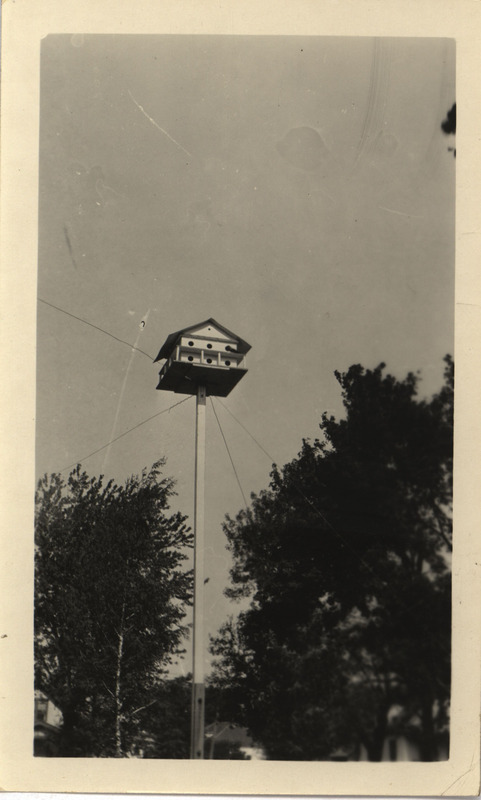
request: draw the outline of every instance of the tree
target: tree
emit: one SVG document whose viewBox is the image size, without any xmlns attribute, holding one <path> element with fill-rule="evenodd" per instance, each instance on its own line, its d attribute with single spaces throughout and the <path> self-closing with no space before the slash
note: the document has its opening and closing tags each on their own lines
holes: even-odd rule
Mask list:
<svg viewBox="0 0 481 800">
<path fill-rule="evenodd" d="M 174 492 L 173 480 L 160 477 L 164 461 L 160 460 L 139 477 L 131 477 L 122 487 L 111 481 L 104 486 L 103 478 L 90 478 L 77 467 L 65 482 L 60 475 L 45 476 L 39 483 L 36 495 L 35 618 L 35 684 L 53 701 L 63 714 L 62 745 L 61 755 L 126 756 L 137 734 L 143 709 L 152 703 L 154 692 L 174 653 L 178 653 L 185 628 L 182 623 L 192 592 L 192 575 L 182 568 L 187 548 L 192 546 L 192 536 L 181 513 L 169 513 L 169 501 Z"/>
<path fill-rule="evenodd" d="M 326 759 L 339 747 L 355 756 L 362 744 L 371 760 L 380 760 L 387 734 L 401 732 L 418 741 L 421 759 L 434 760 L 447 729 L 450 677 L 450 581 L 452 461 L 453 363 L 446 356 L 444 386 L 430 401 L 417 399 L 418 377 L 411 373 L 401 382 L 385 372 L 384 363 L 369 371 L 356 364 L 344 374 L 335 373 L 342 390 L 345 419 L 322 416 L 323 441 L 304 441 L 299 456 L 280 470 L 274 466 L 269 489 L 252 496 L 251 507 L 226 520 L 224 528 L 234 561 L 227 596 L 250 598 L 250 606 L 225 624 L 211 645 L 216 661 L 216 681 L 231 697 L 231 718 L 247 726 L 272 759 Z"/>
<path fill-rule="evenodd" d="M 135 748 L 136 754 L 146 758 L 188 759 L 190 755 L 191 699 L 192 687 L 192 675 L 161 681 L 153 693 L 154 702 L 141 712 L 139 722 L 139 731 Z"/>
<path fill-rule="evenodd" d="M 446 119 L 442 121 L 441 127 L 442 131 L 447 135 L 456 135 L 456 104 L 455 102 L 449 111 L 448 111 Z M 454 157 L 456 157 L 456 148 L 450 147 L 449 146 L 448 150 L 453 152 Z"/>
</svg>

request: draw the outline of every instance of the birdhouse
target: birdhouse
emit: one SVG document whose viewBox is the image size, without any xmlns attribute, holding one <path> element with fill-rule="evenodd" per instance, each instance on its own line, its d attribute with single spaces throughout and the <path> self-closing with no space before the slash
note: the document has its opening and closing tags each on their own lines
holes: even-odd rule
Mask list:
<svg viewBox="0 0 481 800">
<path fill-rule="evenodd" d="M 247 371 L 245 361 L 245 355 L 252 347 L 245 341 L 211 318 L 203 322 L 183 329 L 168 336 L 155 361 L 166 360 L 159 374 L 159 382 L 156 388 L 183 394 L 197 394 L 198 386 L 205 386 L 207 395 L 226 397 Z"/>
</svg>

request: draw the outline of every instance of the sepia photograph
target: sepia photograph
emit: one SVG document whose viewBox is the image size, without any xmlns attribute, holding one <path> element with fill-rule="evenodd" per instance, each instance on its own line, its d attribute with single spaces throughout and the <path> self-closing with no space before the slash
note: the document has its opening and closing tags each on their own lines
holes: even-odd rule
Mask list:
<svg viewBox="0 0 481 800">
<path fill-rule="evenodd" d="M 455 42 L 451 39 L 213 36 L 49 35 L 41 46 L 36 464 L 35 755 L 42 756 L 368 761 L 437 761 L 449 757 L 454 296 Z"/>
<path fill-rule="evenodd" d="M 3 466 L 5 531 L 19 531 L 5 551 L 6 601 L 0 620 L 6 694 L 0 744 L 7 756 L 5 790 L 195 794 L 354 795 L 470 794 L 479 777 L 479 589 L 475 463 L 477 448 L 476 326 L 479 289 L 468 281 L 478 228 L 465 198 L 471 177 L 463 135 L 457 148 L 457 105 L 461 131 L 480 91 L 466 92 L 466 41 L 447 25 L 360 25 L 320 25 L 287 14 L 281 24 L 243 23 L 238 10 L 227 25 L 225 9 L 203 24 L 191 9 L 192 22 L 121 23 L 106 12 L 102 26 L 59 15 L 39 25 L 27 70 L 13 71 L 11 32 L 7 44 L 2 117 L 35 148 L 14 153 L 8 128 L 3 252 L 18 253 L 17 285 L 5 258 L 2 278 L 14 301 L 3 320 L 4 363 L 11 372 L 11 422 L 3 423 L 14 444 Z"/>
</svg>

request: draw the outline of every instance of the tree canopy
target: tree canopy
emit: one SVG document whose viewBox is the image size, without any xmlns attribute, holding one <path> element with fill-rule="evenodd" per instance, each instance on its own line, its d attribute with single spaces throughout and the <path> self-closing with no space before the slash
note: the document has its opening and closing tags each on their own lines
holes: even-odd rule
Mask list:
<svg viewBox="0 0 481 800">
<path fill-rule="evenodd" d="M 381 760 L 387 737 L 402 734 L 417 744 L 421 760 L 438 759 L 447 740 L 450 685 L 450 568 L 454 370 L 451 358 L 446 356 L 443 388 L 430 399 L 418 399 L 418 376 L 410 373 L 401 381 L 391 376 L 383 364 L 372 370 L 355 365 L 338 377 L 346 416 L 339 420 L 324 414 L 320 426 L 323 438 L 304 442 L 298 457 L 280 469 L 274 466 L 269 488 L 252 497 L 251 506 L 225 521 L 224 529 L 233 559 L 228 597 L 251 599 L 247 609 L 228 621 L 211 643 L 216 660 L 215 683 L 223 689 L 232 719 L 246 726 L 272 759 L 326 760 L 338 751 L 357 758 L 362 747 L 370 760 Z"/>
<path fill-rule="evenodd" d="M 179 652 L 186 629 L 183 622 L 187 607 L 192 603 L 192 575 L 183 565 L 193 538 L 182 514 L 169 512 L 169 502 L 174 492 L 174 481 L 160 475 L 165 462 L 161 459 L 149 470 L 119 486 L 110 480 L 105 486 L 103 477 L 91 478 L 77 466 L 65 481 L 59 474 L 44 477 L 39 483 L 36 495 L 35 620 L 35 686 L 44 692 L 63 713 L 63 725 L 60 754 L 67 756 L 125 756 L 138 746 L 145 709 L 161 696 L 166 667 Z"/>
<path fill-rule="evenodd" d="M 446 119 L 442 121 L 441 127 L 442 131 L 447 135 L 456 135 L 456 103 L 454 103 L 449 111 L 448 111 Z M 448 150 L 453 152 L 454 157 L 456 157 L 456 147 L 449 147 Z"/>
</svg>

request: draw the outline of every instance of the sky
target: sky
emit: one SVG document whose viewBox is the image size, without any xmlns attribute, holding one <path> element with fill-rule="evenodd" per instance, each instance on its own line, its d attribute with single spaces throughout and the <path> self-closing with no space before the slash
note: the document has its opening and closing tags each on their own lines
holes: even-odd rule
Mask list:
<svg viewBox="0 0 481 800">
<path fill-rule="evenodd" d="M 166 456 L 165 474 L 175 477 L 178 494 L 172 504 L 193 519 L 195 400 L 165 411 L 185 396 L 155 390 L 160 367 L 152 362 L 169 333 L 212 317 L 250 343 L 246 375 L 227 399 L 213 401 L 230 456 L 209 400 L 207 410 L 205 599 L 207 633 L 214 633 L 235 607 L 223 596 L 230 562 L 221 525 L 226 514 L 235 515 L 252 493 L 267 487 L 272 463 L 283 465 L 297 455 L 304 438 L 317 438 L 322 412 L 342 416 L 341 390 L 333 374 L 357 363 L 371 369 L 383 361 L 396 377 L 420 370 L 420 394 L 430 396 L 442 384 L 443 356 L 454 348 L 454 178 L 453 137 L 444 136 L 440 126 L 455 100 L 455 41 L 432 39 L 261 36 L 89 35 L 50 35 L 42 41 L 41 70 L 37 355 L 37 475 L 63 471 L 79 461 L 90 476 L 104 474 L 120 482 Z M 188 660 L 176 669 L 190 671 Z"/>
</svg>

